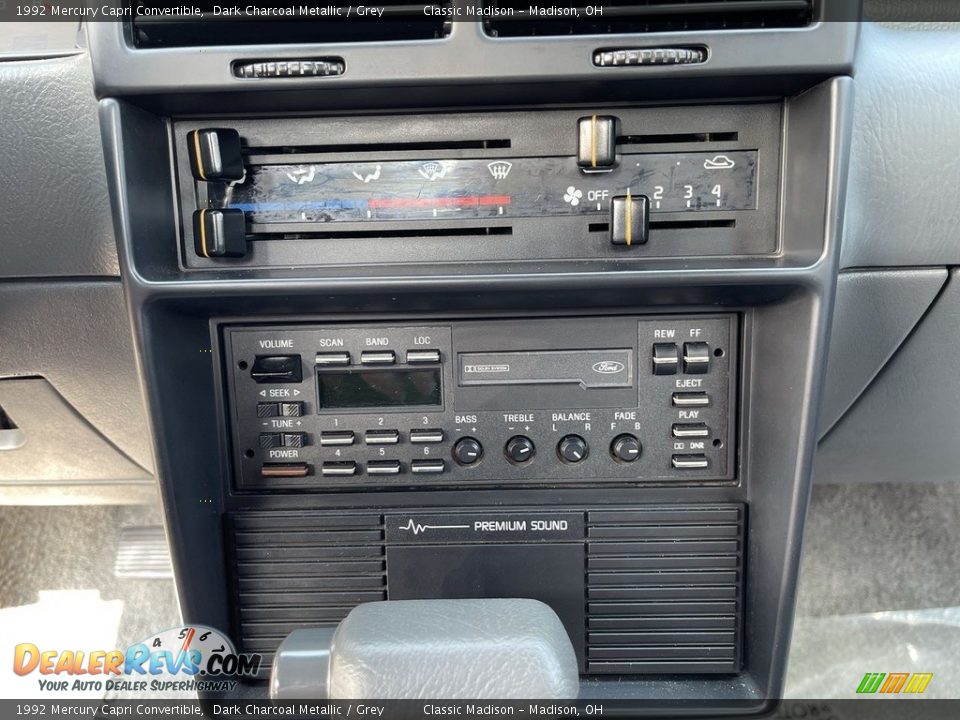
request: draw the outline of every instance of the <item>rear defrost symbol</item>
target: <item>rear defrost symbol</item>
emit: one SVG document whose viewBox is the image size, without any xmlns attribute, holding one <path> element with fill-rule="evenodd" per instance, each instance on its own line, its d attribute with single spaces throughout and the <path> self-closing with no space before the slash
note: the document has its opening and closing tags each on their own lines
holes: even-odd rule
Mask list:
<svg viewBox="0 0 960 720">
<path fill-rule="evenodd" d="M 495 180 L 503 180 L 508 176 L 512 167 L 512 163 L 505 161 L 496 161 L 488 164 L 488 169 Z"/>
<path fill-rule="evenodd" d="M 573 207 L 578 206 L 583 195 L 583 191 L 573 186 L 569 186 L 563 196 L 563 200 Z"/>
</svg>

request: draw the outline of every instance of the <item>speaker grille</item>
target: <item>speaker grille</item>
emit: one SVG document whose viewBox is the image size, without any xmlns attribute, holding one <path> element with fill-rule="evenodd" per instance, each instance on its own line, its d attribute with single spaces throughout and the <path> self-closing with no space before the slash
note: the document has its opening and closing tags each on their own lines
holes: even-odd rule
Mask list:
<svg viewBox="0 0 960 720">
<path fill-rule="evenodd" d="M 739 670 L 741 638 L 744 508 L 740 505 L 651 507 L 639 509 L 591 511 L 587 513 L 586 672 L 593 674 L 734 673 Z"/>
<path fill-rule="evenodd" d="M 736 673 L 740 666 L 745 506 L 737 504 L 648 506 L 586 511 L 585 600 L 586 649 L 582 668 L 590 675 L 619 674 Z M 237 634 L 242 650 L 263 655 L 262 677 L 266 677 L 276 649 L 285 636 L 297 628 L 335 626 L 359 603 L 388 599 L 383 517 L 377 514 L 282 511 L 246 511 L 231 515 L 229 531 L 233 539 Z"/>
<path fill-rule="evenodd" d="M 263 676 L 267 675 L 275 652 L 283 638 L 294 629 L 337 625 L 357 604 L 387 599 L 382 518 L 378 515 L 342 515 L 290 512 L 248 512 L 233 516 L 236 591 L 240 641 L 244 651 L 263 654 Z"/>
</svg>

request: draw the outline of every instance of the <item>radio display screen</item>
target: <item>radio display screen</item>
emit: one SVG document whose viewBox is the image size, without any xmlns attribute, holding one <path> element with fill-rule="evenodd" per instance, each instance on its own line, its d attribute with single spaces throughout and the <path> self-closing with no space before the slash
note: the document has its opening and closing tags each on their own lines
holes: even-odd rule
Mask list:
<svg viewBox="0 0 960 720">
<path fill-rule="evenodd" d="M 318 395 L 318 409 L 339 409 L 417 406 L 442 406 L 441 381 L 441 369 L 363 369 L 339 371 L 323 371 L 317 373 Z"/>
</svg>

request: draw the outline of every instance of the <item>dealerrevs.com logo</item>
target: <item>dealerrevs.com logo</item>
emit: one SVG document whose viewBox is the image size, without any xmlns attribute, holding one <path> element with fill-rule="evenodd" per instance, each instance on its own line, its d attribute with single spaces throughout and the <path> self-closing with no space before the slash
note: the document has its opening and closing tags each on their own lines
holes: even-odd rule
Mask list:
<svg viewBox="0 0 960 720">
<path fill-rule="evenodd" d="M 259 654 L 238 653 L 229 639 L 217 630 L 203 626 L 187 626 L 165 630 L 123 650 L 42 649 L 28 642 L 18 644 L 14 649 L 13 670 L 19 676 L 37 675 L 40 691 L 88 691 L 92 690 L 117 691 L 231 691 L 236 685 L 235 677 L 253 676 L 258 673 L 262 660 Z"/>
</svg>

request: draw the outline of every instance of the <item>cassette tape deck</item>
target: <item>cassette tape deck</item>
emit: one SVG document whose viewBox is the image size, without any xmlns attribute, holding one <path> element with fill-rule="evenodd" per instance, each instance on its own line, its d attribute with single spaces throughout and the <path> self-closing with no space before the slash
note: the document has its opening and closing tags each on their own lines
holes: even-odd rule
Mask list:
<svg viewBox="0 0 960 720">
<path fill-rule="evenodd" d="M 360 487 L 450 486 L 644 482 L 648 483 L 729 482 L 736 478 L 735 408 L 738 353 L 737 316 L 725 314 L 697 316 L 628 316 L 515 320 L 461 321 L 420 325 L 340 325 L 228 326 L 224 329 L 231 425 L 237 489 L 331 490 Z"/>
</svg>

